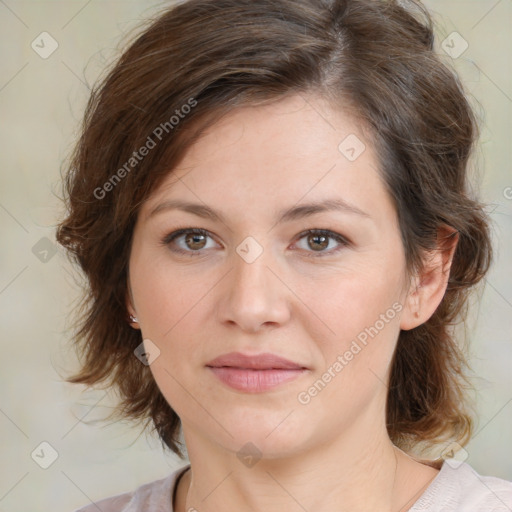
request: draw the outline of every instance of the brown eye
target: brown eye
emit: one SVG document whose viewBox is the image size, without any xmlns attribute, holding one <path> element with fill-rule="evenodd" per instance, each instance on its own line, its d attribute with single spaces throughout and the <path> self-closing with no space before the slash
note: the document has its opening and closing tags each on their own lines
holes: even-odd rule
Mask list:
<svg viewBox="0 0 512 512">
<path fill-rule="evenodd" d="M 306 256 L 325 256 L 332 255 L 338 251 L 350 245 L 350 243 L 346 238 L 339 234 L 329 230 L 313 229 L 302 233 L 301 234 L 296 245 L 304 252 Z"/>
<path fill-rule="evenodd" d="M 192 256 L 198 256 L 203 254 L 206 250 L 218 247 L 218 245 L 207 231 L 199 228 L 184 228 L 171 233 L 164 238 L 161 243 L 166 246 L 172 251 L 180 254 L 184 254 Z"/>
<path fill-rule="evenodd" d="M 202 234 L 190 233 L 185 236 L 185 243 L 189 249 L 194 250 L 199 250 L 203 248 L 206 244 L 206 236 Z"/>
<path fill-rule="evenodd" d="M 307 239 L 309 247 L 315 251 L 321 251 L 327 248 L 329 244 L 329 238 L 324 235 L 320 235 L 315 234 L 307 236 Z"/>
</svg>

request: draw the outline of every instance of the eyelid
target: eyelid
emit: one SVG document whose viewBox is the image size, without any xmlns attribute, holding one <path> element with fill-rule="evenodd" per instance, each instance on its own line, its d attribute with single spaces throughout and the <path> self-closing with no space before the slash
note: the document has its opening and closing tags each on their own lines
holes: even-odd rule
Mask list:
<svg viewBox="0 0 512 512">
<path fill-rule="evenodd" d="M 208 236 L 213 239 L 215 239 L 211 233 L 205 229 L 201 228 L 188 227 L 186 228 L 179 228 L 166 235 L 161 242 L 165 245 L 169 243 L 180 236 L 184 234 L 193 233 Z"/>
</svg>

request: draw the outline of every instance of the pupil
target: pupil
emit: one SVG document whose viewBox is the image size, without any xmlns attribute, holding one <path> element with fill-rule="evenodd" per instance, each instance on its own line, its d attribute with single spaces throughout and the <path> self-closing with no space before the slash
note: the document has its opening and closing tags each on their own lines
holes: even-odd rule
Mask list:
<svg viewBox="0 0 512 512">
<path fill-rule="evenodd" d="M 309 242 L 314 241 L 310 245 L 312 249 L 316 251 L 319 250 L 325 249 L 328 245 L 328 239 L 326 236 L 322 235 L 311 235 L 309 238 Z M 316 241 L 320 240 L 320 242 Z"/>
<path fill-rule="evenodd" d="M 205 243 L 205 236 L 201 234 L 188 234 L 186 237 L 186 243 L 189 247 L 190 248 L 196 249 L 200 249 L 204 247 Z"/>
</svg>

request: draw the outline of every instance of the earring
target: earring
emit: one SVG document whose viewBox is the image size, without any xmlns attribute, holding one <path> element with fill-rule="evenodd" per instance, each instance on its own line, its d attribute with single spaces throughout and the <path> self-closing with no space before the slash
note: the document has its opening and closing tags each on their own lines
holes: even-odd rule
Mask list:
<svg viewBox="0 0 512 512">
<path fill-rule="evenodd" d="M 133 323 L 138 323 L 138 319 L 134 316 L 130 314 L 129 317 L 130 322 Z"/>
</svg>

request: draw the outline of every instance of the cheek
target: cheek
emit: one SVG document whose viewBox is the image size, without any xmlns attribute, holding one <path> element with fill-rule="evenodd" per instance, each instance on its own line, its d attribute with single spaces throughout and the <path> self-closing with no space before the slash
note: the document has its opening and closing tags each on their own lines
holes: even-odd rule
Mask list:
<svg viewBox="0 0 512 512">
<path fill-rule="evenodd" d="M 184 389 L 194 391 L 194 397 L 201 398 L 194 382 L 198 377 L 193 373 L 199 370 L 204 358 L 204 346 L 212 339 L 204 334 L 210 331 L 205 324 L 212 319 L 207 309 L 211 306 L 211 290 L 217 280 L 214 272 L 198 274 L 192 266 L 183 268 L 178 271 L 163 256 L 148 253 L 148 258 L 141 258 L 138 254 L 134 254 L 131 276 L 133 296 L 136 302 L 137 313 L 140 320 L 143 339 L 148 339 L 158 347 L 159 357 L 149 366 L 158 386 L 167 400 L 180 416 L 193 405 Z M 200 417 L 200 410 L 195 411 Z"/>
<path fill-rule="evenodd" d="M 301 298 L 310 311 L 310 317 L 314 317 L 324 325 L 330 334 L 327 339 L 336 347 L 342 339 L 346 341 L 354 338 L 376 323 L 378 331 L 383 330 L 382 320 L 387 324 L 398 324 L 402 286 L 400 278 L 393 266 L 386 268 L 368 261 L 367 263 L 345 269 L 341 272 L 328 274 L 324 277 L 316 276 L 302 282 L 300 290 Z"/>
<path fill-rule="evenodd" d="M 363 287 L 360 282 L 346 282 L 333 290 L 329 301 L 323 301 L 318 310 L 335 334 L 317 338 L 316 343 L 321 355 L 317 369 L 298 397 L 298 402 L 306 407 L 312 414 L 320 416 L 334 410 L 343 412 L 340 422 L 350 422 L 371 403 L 378 399 L 385 406 L 388 375 L 399 331 L 399 322 L 402 306 L 396 293 Z"/>
<path fill-rule="evenodd" d="M 332 274 L 329 278 L 315 280 L 315 286 L 307 286 L 303 288 L 305 301 L 328 328 L 323 330 L 323 335 L 316 334 L 316 344 L 321 354 L 318 370 L 311 378 L 311 396 L 306 388 L 305 402 L 310 397 L 316 401 L 317 405 L 323 404 L 336 403 L 343 407 L 359 407 L 371 400 L 374 395 L 384 389 L 400 326 L 402 281 L 398 272 L 401 266 L 376 264 L 374 260 L 363 265 L 354 266 L 333 278 Z M 314 315 L 309 315 L 314 323 Z"/>
<path fill-rule="evenodd" d="M 166 343 L 166 339 L 173 336 L 176 329 L 183 331 L 183 324 L 191 316 L 198 311 L 205 296 L 215 281 L 211 273 L 199 279 L 191 267 L 185 267 L 177 271 L 164 256 L 151 254 L 146 255 L 134 254 L 131 275 L 131 284 L 137 313 L 140 319 L 144 336 Z M 186 327 L 187 332 L 191 326 Z"/>
</svg>

